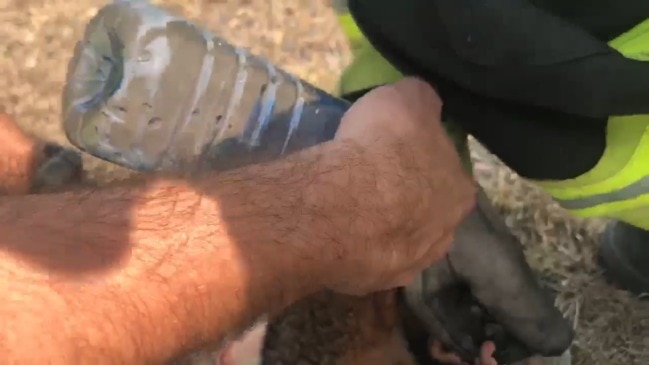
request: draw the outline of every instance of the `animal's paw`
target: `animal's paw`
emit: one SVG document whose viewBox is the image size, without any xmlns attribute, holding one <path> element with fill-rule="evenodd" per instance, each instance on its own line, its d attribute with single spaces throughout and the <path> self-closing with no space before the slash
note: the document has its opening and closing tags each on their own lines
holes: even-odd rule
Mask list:
<svg viewBox="0 0 649 365">
<path fill-rule="evenodd" d="M 31 191 L 37 193 L 50 191 L 60 189 L 64 186 L 80 182 L 83 170 L 83 164 L 80 152 L 72 149 L 63 147 L 57 144 L 51 143 L 42 143 L 42 159 L 37 169 L 32 182 Z"/>
</svg>

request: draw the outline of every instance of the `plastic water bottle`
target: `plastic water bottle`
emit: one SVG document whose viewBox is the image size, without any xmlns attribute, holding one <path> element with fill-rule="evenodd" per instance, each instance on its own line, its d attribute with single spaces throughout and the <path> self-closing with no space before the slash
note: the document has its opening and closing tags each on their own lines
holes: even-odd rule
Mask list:
<svg viewBox="0 0 649 365">
<path fill-rule="evenodd" d="M 332 139 L 341 119 L 349 104 L 276 67 L 265 59 L 250 54 L 184 19 L 172 15 L 142 0 L 119 0 L 103 7 L 87 26 L 83 40 L 77 44 L 73 58 L 70 62 L 63 98 L 64 128 L 71 143 L 94 156 L 136 170 L 164 170 L 171 171 L 222 170 L 269 160 Z"/>
</svg>

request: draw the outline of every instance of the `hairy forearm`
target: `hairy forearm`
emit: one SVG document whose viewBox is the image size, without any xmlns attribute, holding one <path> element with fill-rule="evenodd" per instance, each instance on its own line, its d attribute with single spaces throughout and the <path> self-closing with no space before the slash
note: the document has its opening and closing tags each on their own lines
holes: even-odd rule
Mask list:
<svg viewBox="0 0 649 365">
<path fill-rule="evenodd" d="M 315 268 L 323 246 L 341 239 L 330 231 L 336 231 L 335 217 L 341 204 L 331 204 L 331 197 L 344 193 L 343 184 L 332 183 L 345 175 L 343 166 L 349 166 L 349 154 L 329 150 L 324 146 L 281 161 L 199 178 L 192 182 L 158 179 L 134 186 L 51 195 L 0 198 L 0 292 L 9 293 L 0 302 L 0 311 L 4 332 L 0 337 L 0 351 L 14 363 L 31 360 L 50 363 L 138 363 L 157 362 L 242 329 L 263 314 L 276 312 L 303 296 L 320 289 Z M 48 358 L 36 358 L 40 353 Z"/>
</svg>

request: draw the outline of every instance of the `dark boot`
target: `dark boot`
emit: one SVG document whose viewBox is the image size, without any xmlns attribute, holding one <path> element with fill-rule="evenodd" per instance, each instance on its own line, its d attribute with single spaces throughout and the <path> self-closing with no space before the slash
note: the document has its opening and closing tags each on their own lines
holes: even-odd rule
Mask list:
<svg viewBox="0 0 649 365">
<path fill-rule="evenodd" d="M 622 222 L 615 222 L 607 227 L 601 242 L 598 257 L 599 264 L 604 270 L 605 277 L 618 286 L 636 295 L 649 294 L 649 231 L 638 228 Z"/>
</svg>

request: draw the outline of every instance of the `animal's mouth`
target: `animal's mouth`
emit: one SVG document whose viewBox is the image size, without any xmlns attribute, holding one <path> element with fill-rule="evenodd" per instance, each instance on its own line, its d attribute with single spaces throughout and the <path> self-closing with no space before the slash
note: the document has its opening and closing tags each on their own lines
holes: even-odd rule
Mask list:
<svg viewBox="0 0 649 365">
<path fill-rule="evenodd" d="M 397 308 L 402 325 L 402 333 L 408 349 L 418 365 L 441 365 L 441 363 L 432 358 L 430 351 L 430 335 L 427 331 L 425 325 L 416 316 L 406 303 L 403 291 L 399 289 L 397 296 Z"/>
<path fill-rule="evenodd" d="M 441 342 L 449 353 L 454 353 L 460 358 L 471 363 L 477 357 L 482 344 L 488 341 L 496 343 L 512 343 L 517 342 L 489 314 L 478 302 L 467 285 L 457 284 L 447 287 L 432 295 L 424 295 L 423 308 L 414 309 L 407 299 L 403 289 L 399 291 L 397 299 L 397 309 L 402 322 L 402 331 L 409 350 L 419 365 L 439 365 L 444 364 L 431 356 L 431 345 L 433 340 Z M 528 356 L 518 351 L 519 346 L 508 346 L 496 356 L 502 358 L 519 360 Z M 426 319 L 422 319 L 422 311 L 426 312 Z M 433 319 L 435 323 L 429 323 Z"/>
<path fill-rule="evenodd" d="M 478 191 L 477 206 L 456 229 L 454 242 L 445 260 L 438 261 L 421 273 L 413 283 L 402 289 L 402 297 L 407 309 L 418 319 L 429 335 L 444 344 L 464 361 L 470 363 L 480 357 L 482 345 L 490 341 L 496 348 L 493 358 L 500 363 L 515 363 L 536 354 L 544 356 L 558 356 L 567 349 L 572 341 L 573 333 L 571 326 L 555 306 L 553 300 L 525 259 L 521 244 L 498 216 L 484 192 Z"/>
</svg>

